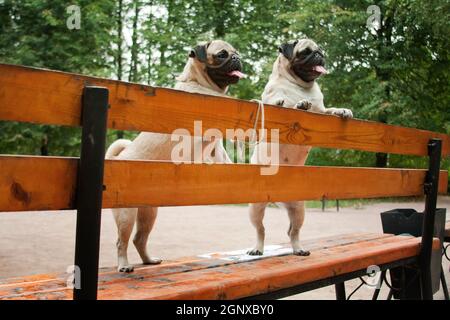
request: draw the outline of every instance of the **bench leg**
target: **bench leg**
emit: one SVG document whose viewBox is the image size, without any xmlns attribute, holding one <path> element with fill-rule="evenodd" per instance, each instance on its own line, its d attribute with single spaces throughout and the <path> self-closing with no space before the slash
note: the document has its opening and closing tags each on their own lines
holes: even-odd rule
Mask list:
<svg viewBox="0 0 450 320">
<path fill-rule="evenodd" d="M 437 202 L 439 175 L 441 157 L 442 141 L 437 139 L 431 139 L 428 145 L 429 165 L 429 169 L 425 180 L 424 189 L 426 196 L 424 217 L 423 218 L 422 235 L 421 250 L 419 258 L 421 282 L 422 300 L 433 300 L 432 284 L 431 265 L 432 248 L 434 231 L 436 206 Z"/>
<path fill-rule="evenodd" d="M 391 288 L 388 294 L 387 300 L 391 300 L 393 296 L 393 291 Z"/>
<path fill-rule="evenodd" d="M 372 300 L 377 300 L 380 292 L 381 291 L 381 287 L 385 279 L 386 273 L 388 271 L 384 270 L 381 274 L 378 287 L 375 290 L 373 295 Z"/>
<path fill-rule="evenodd" d="M 73 296 L 75 300 L 95 300 L 97 296 L 97 290 L 99 255 L 101 218 L 103 183 L 103 178 L 108 102 L 108 89 L 99 87 L 84 87 L 82 102 L 82 139 L 81 152 L 78 170 L 78 179 L 76 195 L 77 218 L 76 229 L 75 260 L 75 266 L 79 268 L 80 288 L 75 286 Z"/>
<path fill-rule="evenodd" d="M 342 282 L 342 283 L 335 284 L 336 301 L 337 300 L 346 300 L 345 283 L 346 282 Z"/>
<path fill-rule="evenodd" d="M 450 300 L 449 295 L 448 288 L 446 282 L 444 271 L 442 265 L 441 267 L 441 276 L 440 274 L 442 288 L 444 293 L 445 300 Z"/>
</svg>

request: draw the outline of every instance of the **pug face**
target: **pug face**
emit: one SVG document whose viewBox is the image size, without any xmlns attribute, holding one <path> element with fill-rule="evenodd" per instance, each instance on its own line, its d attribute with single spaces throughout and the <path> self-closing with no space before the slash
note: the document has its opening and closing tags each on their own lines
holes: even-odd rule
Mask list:
<svg viewBox="0 0 450 320">
<path fill-rule="evenodd" d="M 228 85 L 237 83 L 244 75 L 242 72 L 242 65 L 240 57 L 236 50 L 227 42 L 219 40 L 214 40 L 206 44 L 197 46 L 190 52 L 189 56 L 196 59 L 205 64 L 205 71 L 214 83 L 222 89 L 227 87 Z"/>
<path fill-rule="evenodd" d="M 279 50 L 289 62 L 289 68 L 296 76 L 306 82 L 312 82 L 320 76 L 327 73 L 325 66 L 325 59 L 322 51 L 316 43 L 309 39 L 304 39 L 300 40 L 297 40 L 293 42 L 286 43 L 280 46 Z"/>
</svg>

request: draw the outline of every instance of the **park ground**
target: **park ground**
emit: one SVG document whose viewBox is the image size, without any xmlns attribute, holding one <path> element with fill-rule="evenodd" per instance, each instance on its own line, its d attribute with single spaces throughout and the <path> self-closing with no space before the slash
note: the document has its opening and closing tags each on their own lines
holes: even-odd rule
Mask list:
<svg viewBox="0 0 450 320">
<path fill-rule="evenodd" d="M 149 241 L 149 249 L 152 256 L 158 256 L 164 259 L 173 259 L 181 257 L 213 252 L 247 248 L 253 245 L 255 238 L 255 232 L 248 219 L 246 206 L 193 206 L 189 207 L 168 207 L 160 209 L 158 219 Z M 46 212 L 8 213 L 0 214 L 0 278 L 40 273 L 65 272 L 67 266 L 73 264 L 76 215 L 74 211 L 50 211 Z M 407 202 L 383 202 L 363 203 L 341 208 L 337 213 L 335 207 L 329 207 L 324 212 L 319 208 L 309 208 L 301 235 L 302 239 L 307 239 L 356 232 L 382 232 L 380 212 L 396 208 L 412 208 L 423 211 L 423 201 L 409 201 Z M 101 250 L 100 264 L 104 267 L 116 265 L 115 243 L 116 239 L 116 227 L 110 210 L 105 210 L 102 219 Z M 288 218 L 284 211 L 276 207 L 267 208 L 265 221 L 266 229 L 266 244 L 287 243 Z M 333 286 L 320 289 L 290 297 L 289 299 L 335 299 Z M 351 299 L 369 299 L 373 293 L 372 289 L 363 287 Z M 136 251 L 131 244 L 129 251 L 130 262 L 138 264 L 140 260 Z M 450 210 L 450 197 L 439 197 L 438 206 Z M 359 280 L 354 280 L 347 283 L 347 294 L 359 284 Z M 445 260 L 444 271 L 450 287 L 449 263 Z M 386 285 L 379 296 L 383 300 L 387 295 Z M 443 299 L 443 295 L 439 290 L 434 299 Z"/>
</svg>

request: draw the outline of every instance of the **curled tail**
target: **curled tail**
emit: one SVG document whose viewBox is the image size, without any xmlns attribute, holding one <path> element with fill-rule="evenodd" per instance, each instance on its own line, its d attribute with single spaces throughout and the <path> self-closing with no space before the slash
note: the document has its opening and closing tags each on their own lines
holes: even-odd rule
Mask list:
<svg viewBox="0 0 450 320">
<path fill-rule="evenodd" d="M 110 145 L 106 152 L 105 158 L 108 159 L 113 159 L 119 155 L 126 147 L 132 143 L 132 141 L 131 140 L 123 139 L 118 139 Z"/>
</svg>

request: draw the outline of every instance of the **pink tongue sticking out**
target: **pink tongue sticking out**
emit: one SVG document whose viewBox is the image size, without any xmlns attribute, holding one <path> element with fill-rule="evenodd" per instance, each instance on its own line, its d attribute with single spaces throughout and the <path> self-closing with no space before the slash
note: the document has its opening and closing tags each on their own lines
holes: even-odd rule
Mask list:
<svg viewBox="0 0 450 320">
<path fill-rule="evenodd" d="M 228 73 L 229 76 L 234 76 L 240 78 L 238 79 L 244 78 L 247 76 L 241 72 L 237 70 L 235 70 Z"/>
<path fill-rule="evenodd" d="M 321 74 L 327 74 L 327 70 L 322 66 L 319 65 L 315 66 L 314 65 L 313 70 Z"/>
</svg>

